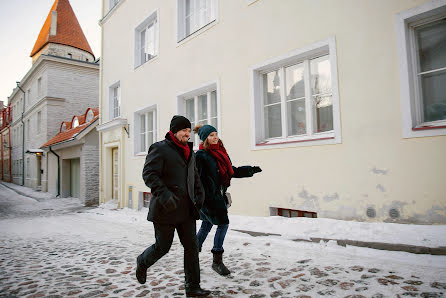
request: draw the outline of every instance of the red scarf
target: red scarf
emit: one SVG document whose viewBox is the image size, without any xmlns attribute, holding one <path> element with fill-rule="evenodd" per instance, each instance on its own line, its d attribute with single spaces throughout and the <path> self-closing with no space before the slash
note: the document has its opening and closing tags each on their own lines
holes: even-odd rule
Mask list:
<svg viewBox="0 0 446 298">
<path fill-rule="evenodd" d="M 187 161 L 189 158 L 190 152 L 190 148 L 188 144 L 184 144 L 178 140 L 175 136 L 172 131 L 169 131 L 169 134 L 172 140 L 176 145 L 182 149 L 186 159 Z"/>
<path fill-rule="evenodd" d="M 231 162 L 230 163 L 229 157 L 224 147 L 224 146 L 219 143 L 217 144 L 210 144 L 208 149 L 207 151 L 217 162 L 218 170 L 219 168 L 222 184 L 222 185 L 227 186 L 231 185 L 230 184 L 230 180 L 232 177 L 234 173 Z M 203 144 L 200 144 L 199 148 L 204 150 L 204 148 Z"/>
</svg>

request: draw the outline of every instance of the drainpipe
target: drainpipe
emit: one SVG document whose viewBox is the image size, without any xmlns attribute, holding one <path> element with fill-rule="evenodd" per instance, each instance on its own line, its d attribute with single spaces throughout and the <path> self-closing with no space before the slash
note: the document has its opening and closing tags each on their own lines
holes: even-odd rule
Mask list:
<svg viewBox="0 0 446 298">
<path fill-rule="evenodd" d="M 19 86 L 20 82 L 16 82 L 17 86 L 23 93 L 24 98 L 23 101 L 23 105 L 21 117 L 22 129 L 22 184 L 20 185 L 24 186 L 25 170 L 24 172 L 25 164 L 25 159 L 24 161 L 25 153 L 25 149 L 24 151 L 25 143 L 25 125 L 23 119 L 24 115 L 26 98 L 26 94 L 24 90 Z"/>
<path fill-rule="evenodd" d="M 57 153 L 52 150 L 51 146 L 49 146 L 49 151 L 53 153 L 57 158 L 58 167 L 57 176 L 57 197 L 61 196 L 60 195 L 60 157 Z M 49 181 L 49 173 L 48 169 L 49 169 L 47 166 L 47 181 Z"/>
</svg>

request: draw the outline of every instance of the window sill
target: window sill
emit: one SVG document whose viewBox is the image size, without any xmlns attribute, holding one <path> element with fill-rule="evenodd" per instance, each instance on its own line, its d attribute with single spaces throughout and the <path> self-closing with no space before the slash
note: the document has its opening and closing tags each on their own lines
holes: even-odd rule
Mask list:
<svg viewBox="0 0 446 298">
<path fill-rule="evenodd" d="M 159 54 L 149 60 L 145 62 L 134 67 L 134 69 L 135 71 L 143 67 L 144 65 L 148 65 L 148 64 L 153 62 L 157 60 L 158 60 Z"/>
<path fill-rule="evenodd" d="M 312 138 L 294 138 L 282 139 L 284 138 L 278 139 L 271 139 L 260 143 L 256 143 L 253 149 L 256 150 L 272 149 L 292 147 L 303 146 L 311 146 L 320 145 L 335 144 L 340 143 L 340 139 L 335 137 L 334 133 L 327 133 L 323 135 L 316 135 Z"/>
<path fill-rule="evenodd" d="M 427 125 L 425 126 L 421 126 L 413 128 L 412 127 L 412 131 L 420 131 L 434 129 L 439 129 L 446 128 L 446 125 L 440 125 L 436 126 L 432 125 Z"/>
<path fill-rule="evenodd" d="M 213 21 L 212 21 L 194 32 L 189 35 L 178 41 L 177 42 L 177 47 L 181 46 L 182 45 L 190 40 L 194 38 L 218 24 L 218 20 L 217 19 Z"/>
</svg>

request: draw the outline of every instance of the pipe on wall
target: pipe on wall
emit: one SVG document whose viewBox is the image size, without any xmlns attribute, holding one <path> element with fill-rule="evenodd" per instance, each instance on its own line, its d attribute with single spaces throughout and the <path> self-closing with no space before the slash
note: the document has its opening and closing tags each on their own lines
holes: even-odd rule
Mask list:
<svg viewBox="0 0 446 298">
<path fill-rule="evenodd" d="M 49 151 L 54 154 L 57 158 L 57 165 L 58 170 L 57 171 L 57 197 L 61 196 L 60 195 L 60 157 L 57 153 L 52 150 L 51 146 L 49 146 Z M 47 181 L 49 181 L 49 166 L 47 169 Z"/>
</svg>

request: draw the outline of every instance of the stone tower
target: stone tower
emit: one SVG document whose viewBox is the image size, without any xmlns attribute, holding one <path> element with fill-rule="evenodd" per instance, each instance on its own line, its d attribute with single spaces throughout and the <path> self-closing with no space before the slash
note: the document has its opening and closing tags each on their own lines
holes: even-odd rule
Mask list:
<svg viewBox="0 0 446 298">
<path fill-rule="evenodd" d="M 35 63 L 41 54 L 49 55 L 84 61 L 94 62 L 95 58 L 93 53 L 87 40 L 68 0 L 55 0 L 53 5 L 39 34 L 31 53 L 32 62 Z"/>
</svg>

